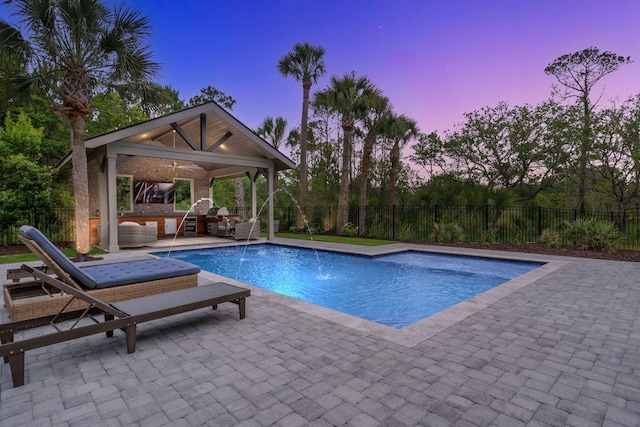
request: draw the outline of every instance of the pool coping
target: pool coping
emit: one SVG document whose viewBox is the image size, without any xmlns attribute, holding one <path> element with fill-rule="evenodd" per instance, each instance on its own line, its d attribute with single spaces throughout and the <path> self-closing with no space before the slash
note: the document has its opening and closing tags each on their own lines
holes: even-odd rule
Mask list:
<svg viewBox="0 0 640 427">
<path fill-rule="evenodd" d="M 527 254 L 452 247 L 430 246 L 403 243 L 377 246 L 365 246 L 278 238 L 271 241 L 256 241 L 249 244 L 272 244 L 338 252 L 369 256 L 376 256 L 408 251 L 424 252 L 541 263 L 542 265 L 526 273 L 492 288 L 482 293 L 402 329 L 394 328 L 271 291 L 223 276 L 202 270 L 201 275 L 204 279 L 230 283 L 250 289 L 252 295 L 335 323 L 408 347 L 413 347 L 444 330 L 518 290 L 533 283 L 570 262 L 561 258 L 534 254 Z M 246 309 L 250 310 L 250 300 Z"/>
</svg>

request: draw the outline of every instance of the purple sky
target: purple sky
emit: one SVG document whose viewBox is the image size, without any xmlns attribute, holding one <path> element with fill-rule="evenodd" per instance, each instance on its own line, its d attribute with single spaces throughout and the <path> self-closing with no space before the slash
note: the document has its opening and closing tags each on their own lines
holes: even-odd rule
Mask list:
<svg viewBox="0 0 640 427">
<path fill-rule="evenodd" d="M 209 1 L 135 0 L 126 3 L 137 7 L 152 20 L 156 32 L 151 46 L 163 68 L 161 81 L 174 87 L 187 99 L 210 84 L 238 100 L 233 114 L 253 129 L 268 115 L 286 117 L 291 127 L 299 125 L 302 85 L 279 75 L 276 62 L 297 43 L 306 41 L 324 47 L 327 73 L 311 91 L 326 88 L 331 74 L 340 76 L 353 70 L 358 75 L 366 75 L 389 97 L 396 111 L 416 119 L 423 132 L 442 131 L 463 120 L 463 113 L 505 101 L 512 105 L 527 103 L 536 104 L 548 98 L 555 79 L 544 74 L 544 68 L 557 57 L 593 46 L 632 58 L 636 61 L 605 78 L 599 90 L 605 89 L 603 102 L 615 97 L 623 98 L 640 92 L 640 2 L 636 0 L 520 0 L 452 1 L 448 0 L 356 1 Z"/>
<path fill-rule="evenodd" d="M 351 71 L 367 76 L 390 98 L 396 112 L 415 118 L 423 132 L 443 131 L 462 121 L 464 113 L 506 101 L 511 105 L 536 104 L 548 98 L 555 79 L 544 74 L 544 67 L 561 55 L 596 46 L 601 50 L 631 57 L 636 61 L 605 78 L 597 91 L 604 89 L 603 104 L 615 97 L 623 99 L 640 91 L 640 0 L 403 0 L 399 1 L 363 0 L 288 1 L 128 0 L 124 4 L 136 7 L 151 20 L 155 36 L 149 41 L 156 60 L 162 64 L 160 83 L 173 85 L 186 100 L 210 84 L 238 100 L 233 115 L 253 129 L 268 115 L 286 117 L 291 128 L 299 125 L 302 86 L 290 78 L 286 79 L 277 72 L 277 61 L 297 43 L 306 41 L 324 47 L 327 73 L 311 90 L 325 89 L 332 74 L 340 76 Z M 107 0 L 112 4 L 119 4 L 121 0 Z"/>
</svg>

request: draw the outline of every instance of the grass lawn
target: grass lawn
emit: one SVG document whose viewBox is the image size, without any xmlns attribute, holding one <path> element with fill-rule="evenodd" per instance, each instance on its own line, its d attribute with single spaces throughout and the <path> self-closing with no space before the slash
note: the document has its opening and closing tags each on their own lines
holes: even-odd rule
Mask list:
<svg viewBox="0 0 640 427">
<path fill-rule="evenodd" d="M 37 256 L 30 252 L 28 253 L 0 256 L 0 264 L 19 263 L 34 261 L 40 260 Z M 66 256 L 70 258 L 74 258 L 77 254 L 76 249 L 65 248 L 60 249 Z M 88 254 L 92 256 L 103 254 L 106 252 L 96 248 L 92 248 Z"/>
<path fill-rule="evenodd" d="M 276 237 L 304 240 L 311 240 L 321 242 L 327 242 L 347 244 L 352 244 L 366 246 L 377 246 L 398 243 L 394 241 L 364 238 L 343 236 L 323 235 L 315 235 L 311 236 L 307 233 L 275 233 Z"/>
<path fill-rule="evenodd" d="M 395 241 L 342 236 L 322 235 L 315 235 L 311 236 L 306 233 L 276 233 L 277 237 L 305 240 L 312 240 L 320 242 L 327 242 L 347 244 L 352 244 L 366 246 L 377 246 L 396 243 Z M 29 253 L 10 255 L 0 256 L 0 264 L 19 263 L 39 260 L 35 255 L 29 252 Z M 71 259 L 77 255 L 75 249 L 62 248 L 62 252 Z M 106 253 L 100 249 L 92 248 L 89 254 L 93 256 Z"/>
</svg>

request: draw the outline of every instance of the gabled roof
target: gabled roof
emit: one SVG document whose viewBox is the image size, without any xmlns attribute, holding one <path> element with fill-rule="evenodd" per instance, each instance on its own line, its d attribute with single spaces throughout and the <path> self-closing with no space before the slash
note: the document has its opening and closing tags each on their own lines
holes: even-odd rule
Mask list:
<svg viewBox="0 0 640 427">
<path fill-rule="evenodd" d="M 203 104 L 87 139 L 84 143 L 88 150 L 98 149 L 112 143 L 132 147 L 136 144 L 138 155 L 144 155 L 140 150 L 145 151 L 145 146 L 150 148 L 150 153 L 155 150 L 150 147 L 161 145 L 179 150 L 186 156 L 185 160 L 193 161 L 216 176 L 215 170 L 224 166 L 224 159 L 250 158 L 257 159 L 267 159 L 274 162 L 275 170 L 286 170 L 296 166 L 291 160 L 214 102 Z M 178 158 L 183 157 L 172 152 L 167 158 Z M 227 168 L 223 174 L 229 175 L 231 169 Z M 157 151 L 150 157 L 158 157 Z"/>
</svg>

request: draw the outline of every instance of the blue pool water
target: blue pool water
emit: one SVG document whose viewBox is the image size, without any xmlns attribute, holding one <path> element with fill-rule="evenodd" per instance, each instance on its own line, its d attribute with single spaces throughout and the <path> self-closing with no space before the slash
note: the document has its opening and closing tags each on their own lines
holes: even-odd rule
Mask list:
<svg viewBox="0 0 640 427">
<path fill-rule="evenodd" d="M 335 310 L 399 329 L 406 327 L 533 269 L 542 264 L 418 252 L 412 251 L 374 257 L 370 257 L 265 244 L 174 252 L 170 256 L 198 265 L 204 270 Z"/>
</svg>

